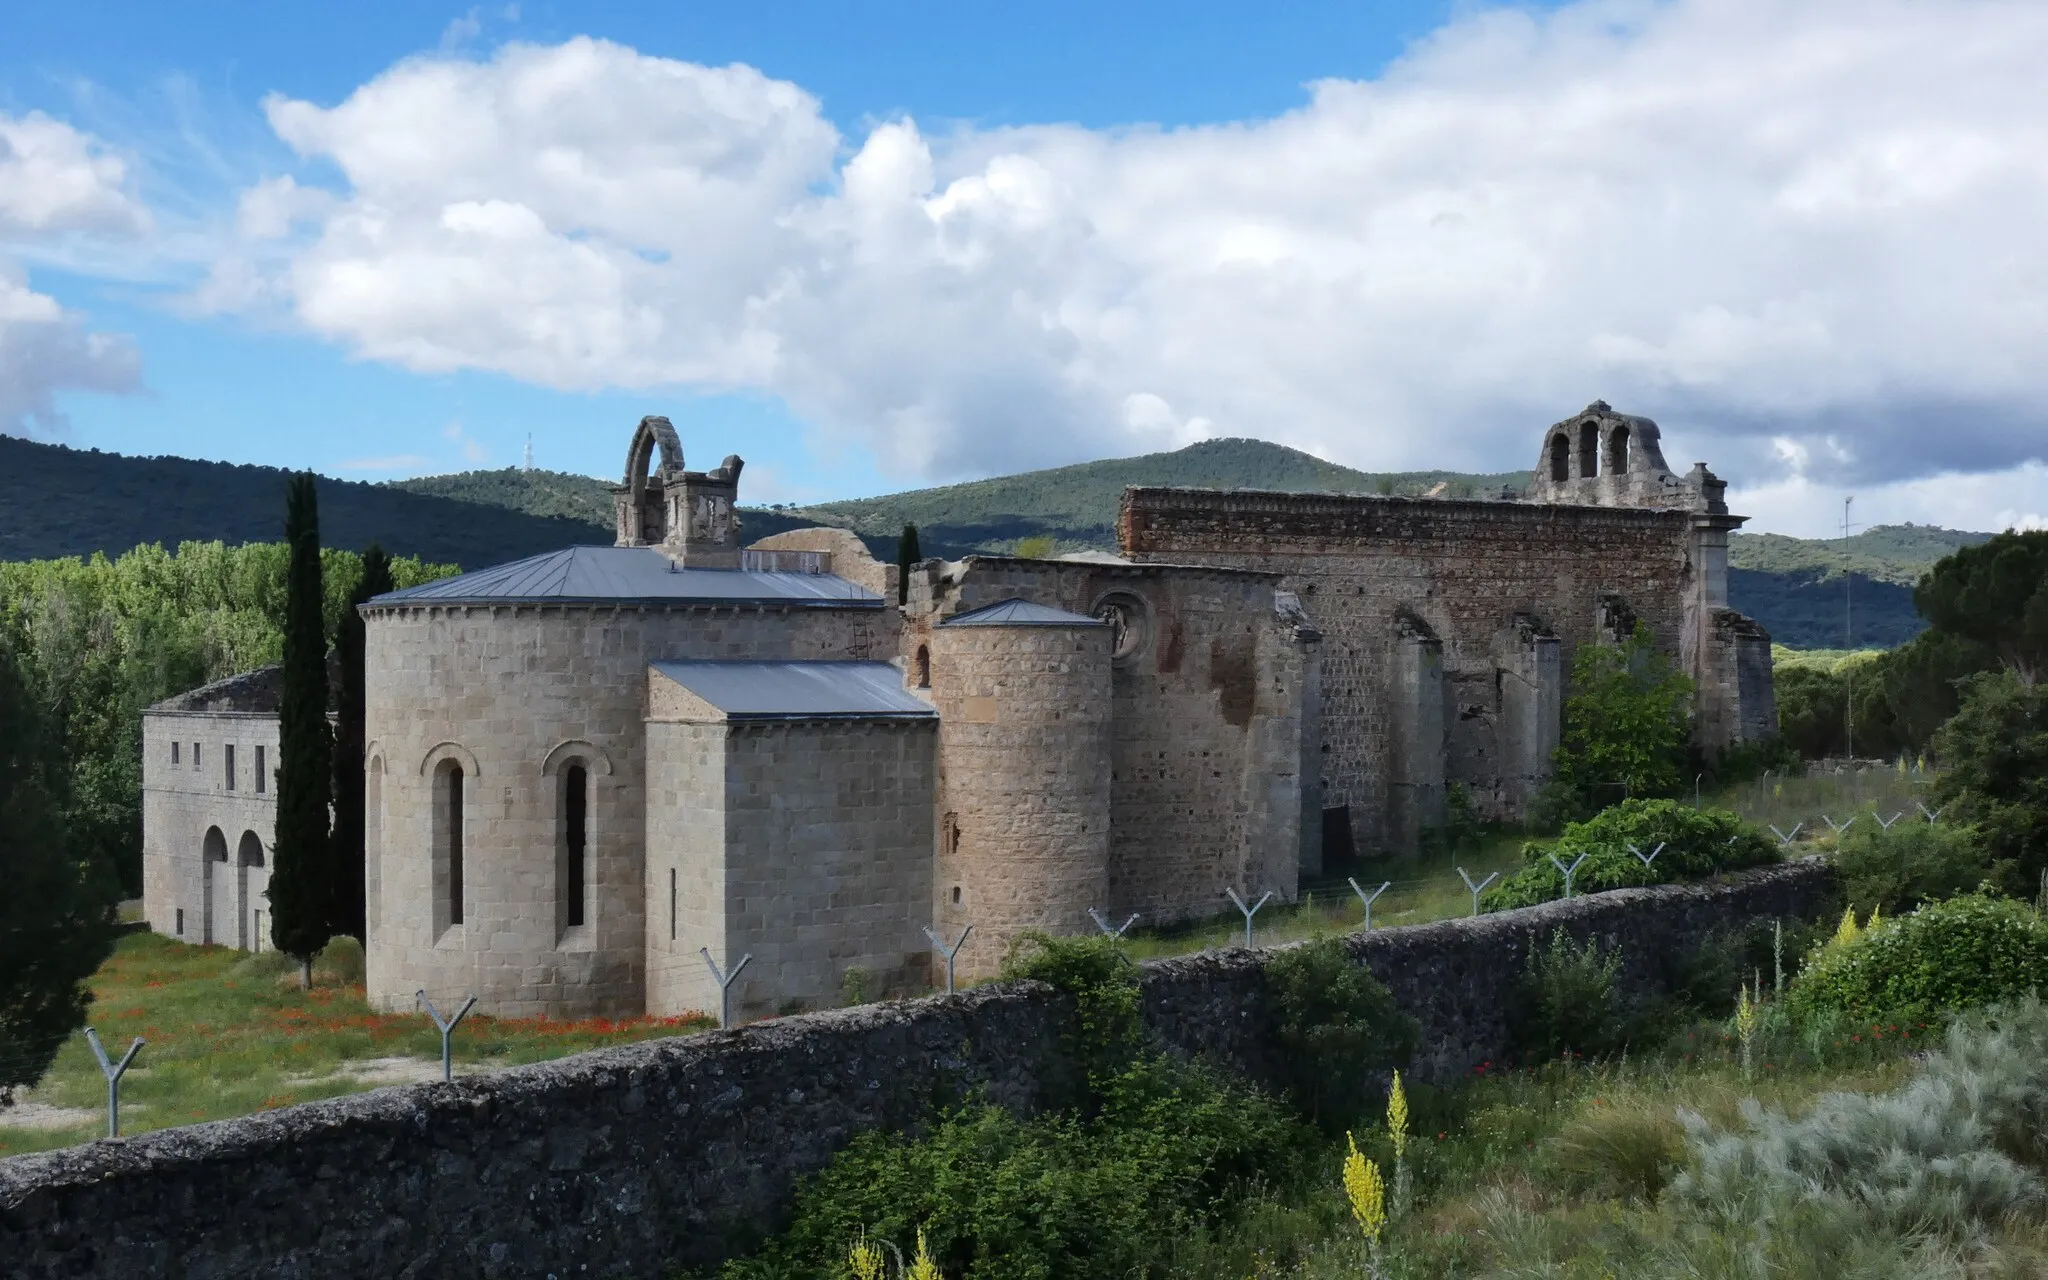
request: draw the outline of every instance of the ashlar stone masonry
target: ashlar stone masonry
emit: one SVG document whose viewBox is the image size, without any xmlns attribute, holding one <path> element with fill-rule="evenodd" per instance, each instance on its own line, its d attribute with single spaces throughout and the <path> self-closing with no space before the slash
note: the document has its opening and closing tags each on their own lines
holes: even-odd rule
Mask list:
<svg viewBox="0 0 2048 1280">
<path fill-rule="evenodd" d="M 957 960 L 961 977 L 991 975 L 1020 932 L 1092 929 L 1090 909 L 1156 924 L 1215 914 L 1227 888 L 1289 900 L 1326 851 L 1401 852 L 1442 815 L 1447 785 L 1462 783 L 1489 817 L 1517 815 L 1548 775 L 1573 651 L 1625 635 L 1639 618 L 1699 683 L 1699 740 L 1716 749 L 1775 733 L 1767 635 L 1726 605 L 1726 533 L 1741 523 L 1703 465 L 1681 479 L 1665 469 L 1654 424 L 1597 405 L 1547 431 L 1533 492 L 1484 502 L 1151 489 L 1126 491 L 1118 555 L 928 560 L 901 578 L 843 529 L 805 529 L 743 547 L 737 506 L 741 459 L 693 473 L 667 420 L 644 418 L 629 444 L 614 546 L 573 548 L 385 595 L 366 604 L 368 994 L 380 1008 L 411 1009 L 416 991 L 502 1016 L 673 1015 L 719 1005 L 705 954 L 727 970 L 751 956 L 731 993 L 741 1018 L 833 1003 L 855 969 L 881 990 L 918 989 L 934 977 L 927 926 L 951 941 L 974 929 Z M 197 941 L 257 937 L 268 796 L 214 784 L 222 747 L 275 752 L 274 703 L 212 687 L 152 709 L 147 727 L 146 906 L 153 928 Z"/>
</svg>

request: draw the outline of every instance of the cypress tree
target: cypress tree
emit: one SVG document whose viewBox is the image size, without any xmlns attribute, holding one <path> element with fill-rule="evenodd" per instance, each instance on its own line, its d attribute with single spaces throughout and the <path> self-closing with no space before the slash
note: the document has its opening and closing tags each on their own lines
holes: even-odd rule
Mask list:
<svg viewBox="0 0 2048 1280">
<path fill-rule="evenodd" d="M 922 561 L 922 556 L 917 528 L 914 523 L 905 523 L 899 539 L 897 561 L 899 572 L 899 605 L 907 603 L 909 576 L 910 567 Z"/>
<path fill-rule="evenodd" d="M 362 553 L 362 575 L 340 619 L 335 644 L 338 663 L 337 717 L 333 755 L 333 918 L 329 927 L 335 935 L 349 935 L 365 940 L 365 774 L 366 627 L 358 608 L 372 597 L 395 589 L 388 554 L 375 542 Z"/>
<path fill-rule="evenodd" d="M 303 981 L 310 986 L 312 959 L 331 937 L 334 903 L 329 805 L 332 779 L 332 735 L 327 717 L 328 691 L 323 588 L 314 475 L 305 471 L 288 479 L 285 533 L 289 557 L 287 575 L 273 865 L 268 889 L 274 947 L 300 961 Z"/>
<path fill-rule="evenodd" d="M 66 772 L 52 717 L 44 715 L 13 644 L 0 635 L 0 868 L 4 868 L 7 892 L 0 896 L 0 1104 L 18 1087 L 35 1085 L 67 1037 L 83 1022 L 91 997 L 84 984 L 108 954 L 113 940 L 119 887 L 110 861 L 82 841 L 68 842 L 65 824 Z"/>
</svg>

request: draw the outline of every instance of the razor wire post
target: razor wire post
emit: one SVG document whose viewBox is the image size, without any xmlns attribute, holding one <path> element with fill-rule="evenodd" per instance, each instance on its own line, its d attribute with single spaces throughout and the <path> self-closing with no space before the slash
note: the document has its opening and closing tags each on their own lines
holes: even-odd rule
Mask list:
<svg viewBox="0 0 2048 1280">
<path fill-rule="evenodd" d="M 1480 915 L 1479 904 L 1480 893 L 1501 875 L 1499 871 L 1490 872 L 1486 878 L 1475 885 L 1467 872 L 1460 865 L 1457 869 L 1472 897 L 1472 916 Z"/>
<path fill-rule="evenodd" d="M 1767 824 L 1770 830 L 1778 837 L 1781 847 L 1789 846 L 1803 828 L 1803 821 L 1795 824 L 1790 832 L 1782 832 L 1773 824 Z"/>
<path fill-rule="evenodd" d="M 1872 815 L 1873 819 L 1879 823 L 1882 830 L 1889 831 L 1904 815 L 1903 810 L 1895 813 L 1889 821 L 1873 810 Z"/>
<path fill-rule="evenodd" d="M 729 994 L 730 987 L 751 960 L 751 953 L 745 954 L 729 973 L 722 972 L 711 956 L 707 947 L 700 947 L 700 953 L 716 983 L 720 986 L 721 993 L 719 1029 L 727 1029 L 730 1024 Z"/>
<path fill-rule="evenodd" d="M 1245 917 L 1245 945 L 1247 949 L 1253 948 L 1253 918 L 1274 895 L 1272 891 L 1267 891 L 1256 904 L 1248 908 L 1232 887 L 1226 886 L 1225 893 Z"/>
<path fill-rule="evenodd" d="M 1371 917 L 1373 903 L 1391 886 L 1391 881 L 1385 882 L 1370 895 L 1367 895 L 1354 878 L 1347 877 L 1347 881 L 1364 906 L 1364 918 L 1362 931 L 1370 931 L 1372 927 Z"/>
<path fill-rule="evenodd" d="M 1837 824 L 1830 815 L 1823 813 L 1823 819 L 1835 834 L 1839 836 L 1852 826 L 1859 815 L 1853 813 L 1847 821 Z"/>
<path fill-rule="evenodd" d="M 1089 915 L 1103 935 L 1116 939 L 1121 939 L 1125 933 L 1139 917 L 1139 913 L 1132 913 L 1121 927 L 1112 927 L 1096 908 L 1089 907 Z"/>
<path fill-rule="evenodd" d="M 1946 806 L 1931 810 L 1922 802 L 1916 800 L 1916 804 L 1930 825 L 1935 823 Z"/>
<path fill-rule="evenodd" d="M 1549 861 L 1561 874 L 1564 880 L 1564 897 L 1569 900 L 1573 895 L 1573 878 L 1575 873 L 1589 856 L 1589 852 L 1582 852 L 1568 868 L 1552 853 L 1545 854 Z"/>
<path fill-rule="evenodd" d="M 1649 869 L 1668 842 L 1660 842 L 1646 857 L 1633 842 L 1625 842 L 1630 850 L 1647 870 Z"/>
<path fill-rule="evenodd" d="M 944 956 L 946 966 L 946 996 L 951 997 L 955 991 L 955 958 L 971 934 L 972 924 L 964 926 L 961 935 L 949 949 L 941 937 L 930 925 L 923 929 L 935 948 Z"/>
<path fill-rule="evenodd" d="M 441 1035 L 444 1082 L 452 1081 L 452 1031 L 471 1010 L 477 1001 L 477 997 L 471 994 L 453 1017 L 444 1021 L 425 991 L 421 989 L 416 992 L 416 1005 L 423 1002 Z"/>
<path fill-rule="evenodd" d="M 108 1138 L 119 1137 L 118 1121 L 119 1081 L 145 1042 L 141 1037 L 136 1038 L 118 1064 L 111 1062 L 95 1030 L 88 1026 L 84 1032 L 107 1083 L 108 1117 Z"/>
</svg>

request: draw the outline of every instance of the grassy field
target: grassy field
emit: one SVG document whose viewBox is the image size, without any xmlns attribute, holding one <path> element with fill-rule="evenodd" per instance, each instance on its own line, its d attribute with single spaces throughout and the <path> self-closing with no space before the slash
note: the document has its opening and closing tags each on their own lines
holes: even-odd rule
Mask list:
<svg viewBox="0 0 2048 1280">
<path fill-rule="evenodd" d="M 147 1042 L 121 1083 L 123 1134 L 217 1119 L 439 1075 L 440 1036 L 425 1014 L 384 1014 L 369 1009 L 360 982 L 360 951 L 350 940 L 331 948 L 315 971 L 314 989 L 300 990 L 295 969 L 278 953 L 247 954 L 217 946 L 191 946 L 141 931 L 124 936 L 91 983 L 95 1000 L 88 1018 L 113 1057 L 139 1036 Z M 497 1019 L 471 1015 L 455 1031 L 453 1057 L 458 1073 L 550 1059 L 609 1044 L 687 1033 L 711 1025 L 704 1018 L 557 1021 Z M 11 1110 L 0 1110 L 0 1156 L 69 1145 L 105 1134 L 105 1084 L 82 1034 L 66 1044 L 46 1078 Z"/>
<path fill-rule="evenodd" d="M 1407 1166 L 1413 1189 L 1411 1207 L 1394 1209 L 1380 1258 L 1374 1266 L 1341 1191 L 1342 1142 L 1327 1151 L 1329 1175 L 1314 1195 L 1257 1196 L 1227 1231 L 1188 1241 L 1167 1272 L 1187 1280 L 1437 1276 L 1542 1277 L 1914 1275 L 1966 1274 L 1943 1266 L 1859 1269 L 1856 1254 L 1894 1241 L 1845 1242 L 1818 1231 L 1813 1240 L 1753 1241 L 1727 1223 L 1700 1220 L 1665 1191 L 1687 1160 L 1680 1110 L 1702 1117 L 1718 1131 L 1739 1130 L 1753 1105 L 1801 1116 L 1826 1092 L 1882 1093 L 1904 1085 L 1939 1031 L 1918 1025 L 1858 1024 L 1821 1036 L 1764 1038 L 1746 1075 L 1734 1039 L 1709 1026 L 1684 1034 L 1658 1051 L 1594 1065 L 1561 1062 L 1533 1070 L 1486 1073 L 1450 1090 L 1415 1089 Z M 2048 1234 L 2039 1222 L 2010 1222 L 1982 1245 L 1980 1259 L 2001 1253 L 2007 1266 L 1967 1274 L 2032 1276 Z M 1359 1131 L 1358 1146 L 1392 1172 L 1392 1155 L 1385 1133 Z"/>
<path fill-rule="evenodd" d="M 1833 832 L 1828 820 L 1840 824 L 1903 820 L 1924 821 L 1920 805 L 1933 806 L 1934 772 L 1909 762 L 1904 770 L 1894 766 L 1831 771 L 1814 768 L 1806 776 L 1789 778 L 1768 774 L 1761 778 L 1702 794 L 1703 804 L 1732 810 L 1748 822 L 1773 825 L 1786 834 L 1799 825 L 1798 843 L 1827 843 Z"/>
<path fill-rule="evenodd" d="M 1470 914 L 1472 897 L 1457 871 L 1461 865 L 1477 884 L 1496 870 L 1504 875 L 1521 865 L 1520 847 L 1527 837 L 1518 831 L 1494 831 L 1457 851 L 1398 858 L 1364 859 L 1318 881 L 1304 884 L 1297 904 L 1270 903 L 1254 917 L 1254 942 L 1262 946 L 1298 941 L 1324 933 L 1356 930 L 1363 922 L 1365 908 L 1344 879 L 1349 875 L 1369 894 L 1387 882 L 1389 886 L 1371 907 L 1374 928 L 1425 923 Z M 1141 921 L 1129 933 L 1130 954 L 1140 961 L 1244 944 L 1244 918 L 1218 888 L 1218 915 L 1200 922 L 1149 931 Z"/>
<path fill-rule="evenodd" d="M 1369 893 L 1385 881 L 1391 884 L 1371 908 L 1375 928 L 1416 924 L 1468 915 L 1472 896 L 1457 871 L 1461 866 L 1477 884 L 1495 870 L 1505 876 L 1522 866 L 1521 848 L 1532 836 L 1514 827 L 1495 827 L 1464 847 L 1443 853 L 1361 860 L 1304 887 L 1297 904 L 1270 903 L 1255 916 L 1254 941 L 1259 945 L 1274 945 L 1332 932 L 1358 929 L 1365 911 L 1345 879 L 1348 875 Z M 1703 807 L 1729 809 L 1747 821 L 1797 835 L 1786 851 L 1793 856 L 1832 848 L 1834 831 L 1828 820 L 1841 824 L 1923 819 L 1917 802 L 1930 801 L 1935 774 L 1910 764 L 1904 771 L 1894 766 L 1833 772 L 1818 769 L 1803 777 L 1772 775 L 1724 787 L 1700 789 L 1698 801 Z M 1148 930 L 1141 919 L 1128 935 L 1133 958 L 1155 959 L 1244 944 L 1244 921 L 1218 888 L 1216 914 L 1197 923 Z"/>
</svg>

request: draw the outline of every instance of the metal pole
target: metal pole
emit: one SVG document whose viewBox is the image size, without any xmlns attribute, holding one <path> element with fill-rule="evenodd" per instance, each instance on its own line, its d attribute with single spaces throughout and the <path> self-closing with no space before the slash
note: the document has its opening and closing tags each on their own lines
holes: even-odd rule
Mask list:
<svg viewBox="0 0 2048 1280">
<path fill-rule="evenodd" d="M 1090 917 L 1104 935 L 1114 938 L 1121 938 L 1132 924 L 1139 918 L 1139 913 L 1133 913 L 1121 927 L 1112 928 L 1096 908 L 1090 907 L 1089 912 Z"/>
<path fill-rule="evenodd" d="M 1627 846 L 1647 870 L 1654 862 L 1668 842 L 1661 842 L 1646 856 L 1631 842 L 1625 842 Z"/>
<path fill-rule="evenodd" d="M 118 1120 L 118 1082 L 146 1042 L 138 1036 L 118 1064 L 111 1063 L 94 1029 L 88 1026 L 84 1032 L 107 1082 L 108 1114 L 108 1138 L 119 1137 Z"/>
<path fill-rule="evenodd" d="M 1551 864 L 1559 870 L 1564 880 L 1564 897 L 1569 900 L 1573 895 L 1573 875 L 1590 854 L 1582 852 L 1568 869 L 1560 862 L 1554 853 L 1545 854 Z"/>
<path fill-rule="evenodd" d="M 422 988 L 416 992 L 416 1005 L 423 1002 L 441 1034 L 444 1082 L 452 1081 L 452 1030 L 468 1015 L 478 998 L 471 994 L 452 1018 L 445 1021 Z"/>
<path fill-rule="evenodd" d="M 1272 891 L 1267 891 L 1260 899 L 1258 903 L 1248 908 L 1231 887 L 1226 886 L 1225 893 L 1245 917 L 1245 945 L 1247 949 L 1253 948 L 1253 918 L 1262 907 L 1274 896 Z"/>
<path fill-rule="evenodd" d="M 1362 930 L 1369 931 L 1372 927 L 1371 915 L 1374 902 L 1390 887 L 1391 881 L 1385 882 L 1369 896 L 1360 887 L 1355 879 L 1347 877 L 1347 881 L 1364 906 L 1364 919 Z"/>
<path fill-rule="evenodd" d="M 1479 900 L 1481 892 L 1500 875 L 1499 871 L 1492 872 L 1486 878 L 1475 885 L 1467 872 L 1461 866 L 1456 868 L 1471 893 L 1472 899 L 1472 916 L 1480 915 Z"/>
<path fill-rule="evenodd" d="M 718 983 L 721 993 L 719 1026 L 722 1030 L 730 1027 L 729 995 L 730 987 L 751 960 L 751 953 L 747 953 L 729 973 L 723 973 L 708 951 L 708 947 L 700 947 L 700 952 L 714 979 Z"/>
<path fill-rule="evenodd" d="M 963 932 L 949 949 L 940 937 L 930 926 L 925 926 L 924 931 L 935 947 L 944 956 L 946 964 L 946 996 L 953 996 L 955 989 L 955 958 L 971 934 L 973 925 L 969 924 L 963 927 Z"/>
</svg>

